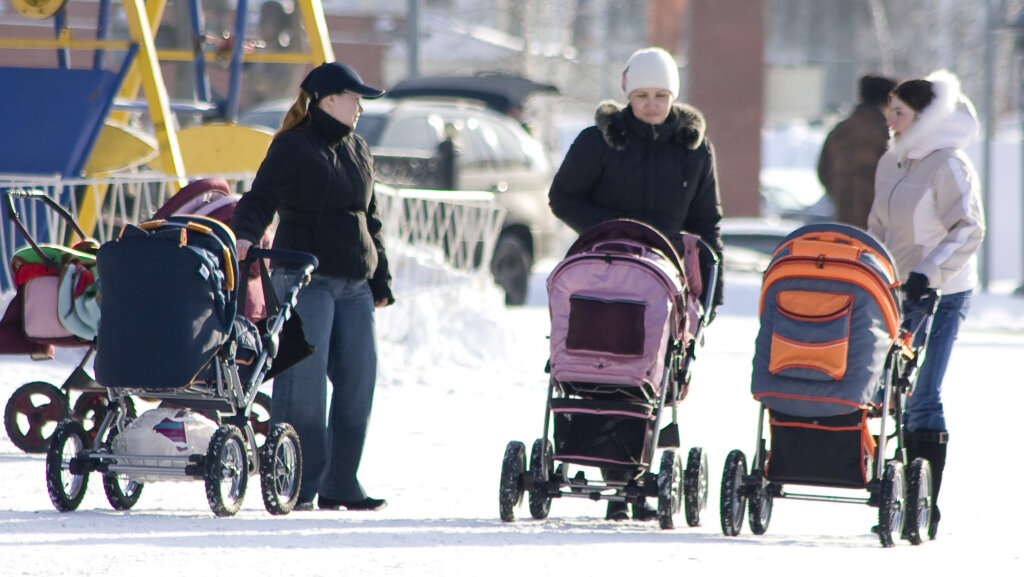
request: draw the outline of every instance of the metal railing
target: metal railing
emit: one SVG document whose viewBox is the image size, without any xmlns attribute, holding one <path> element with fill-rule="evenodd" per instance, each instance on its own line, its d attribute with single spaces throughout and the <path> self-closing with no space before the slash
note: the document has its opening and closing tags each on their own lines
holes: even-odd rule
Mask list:
<svg viewBox="0 0 1024 577">
<path fill-rule="evenodd" d="M 455 278 L 490 283 L 489 264 L 505 214 L 492 193 L 480 192 L 398 189 L 378 184 L 377 195 L 395 288 L 407 293 L 446 287 Z M 84 230 L 102 244 L 114 238 L 125 224 L 137 224 L 149 218 L 177 188 L 177 179 L 163 175 L 141 174 L 89 179 L 68 179 L 0 174 L 0 189 L 43 191 L 70 211 Z M 32 200 L 15 199 L 15 206 L 30 235 L 39 243 L 65 244 L 72 241 L 67 223 L 51 210 Z M 0 290 L 7 291 L 13 287 L 10 259 L 14 252 L 28 244 L 6 214 L 0 232 L 0 251 L 4 259 L 0 281 Z M 244 192 L 251 181 L 251 175 L 215 175 L 228 181 L 238 193 Z"/>
</svg>

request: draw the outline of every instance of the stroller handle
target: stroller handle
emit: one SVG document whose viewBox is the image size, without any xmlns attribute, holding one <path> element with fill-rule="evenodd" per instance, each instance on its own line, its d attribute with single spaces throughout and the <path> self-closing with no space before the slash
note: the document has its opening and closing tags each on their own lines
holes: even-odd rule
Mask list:
<svg viewBox="0 0 1024 577">
<path fill-rule="evenodd" d="M 319 261 L 315 255 L 308 253 L 299 251 L 280 249 L 272 249 L 252 247 L 247 253 L 245 259 L 241 262 L 246 263 L 254 262 L 258 259 L 265 258 L 295 265 L 287 268 L 302 269 L 306 269 L 304 272 L 308 274 L 312 273 L 319 265 Z"/>
</svg>

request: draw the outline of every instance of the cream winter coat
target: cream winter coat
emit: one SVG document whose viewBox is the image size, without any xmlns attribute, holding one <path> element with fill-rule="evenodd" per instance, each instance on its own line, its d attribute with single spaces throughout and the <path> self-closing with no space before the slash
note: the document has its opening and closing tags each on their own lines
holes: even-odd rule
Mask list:
<svg viewBox="0 0 1024 577">
<path fill-rule="evenodd" d="M 868 230 L 886 245 L 893 254 L 902 281 L 913 271 L 929 278 L 930 286 L 948 294 L 974 289 L 978 283 L 976 255 L 985 236 L 985 223 L 977 171 L 963 150 L 978 133 L 978 120 L 972 103 L 961 93 L 959 80 L 949 72 L 941 71 L 928 76 L 936 95 L 934 101 L 920 113 L 912 126 L 899 139 L 890 142 L 890 149 L 879 161 L 875 177 L 875 197 L 868 221 Z"/>
</svg>

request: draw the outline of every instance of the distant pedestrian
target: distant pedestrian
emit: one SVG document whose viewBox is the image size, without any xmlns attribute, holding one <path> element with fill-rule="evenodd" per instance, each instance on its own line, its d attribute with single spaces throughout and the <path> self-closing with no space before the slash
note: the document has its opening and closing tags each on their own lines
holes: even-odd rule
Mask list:
<svg viewBox="0 0 1024 577">
<path fill-rule="evenodd" d="M 945 70 L 901 83 L 892 93 L 888 122 L 893 134 L 892 148 L 879 160 L 875 182 L 875 199 L 870 213 L 868 231 L 879 238 L 892 253 L 903 282 L 904 312 L 908 319 L 920 314 L 925 305 L 920 302 L 931 286 L 941 294 L 933 320 L 924 361 L 919 370 L 913 393 L 908 399 L 904 415 L 906 445 L 909 459 L 926 458 L 931 464 L 933 501 L 928 536 L 934 539 L 940 516 L 937 501 L 946 461 L 948 434 L 941 396 L 944 376 L 958 331 L 969 310 L 972 294 L 978 283 L 977 255 L 985 236 L 985 223 L 978 174 L 963 149 L 975 138 L 979 125 L 975 110 L 969 99 L 961 93 L 959 79 Z"/>
<path fill-rule="evenodd" d="M 834 217 L 836 221 L 866 229 L 868 216 L 874 196 L 874 177 L 878 159 L 885 153 L 889 139 L 889 133 L 886 120 L 890 93 L 897 84 L 892 80 L 881 76 L 865 75 L 859 81 L 859 104 L 847 118 L 836 125 L 826 138 L 818 162 L 818 176 L 835 210 Z"/>
</svg>

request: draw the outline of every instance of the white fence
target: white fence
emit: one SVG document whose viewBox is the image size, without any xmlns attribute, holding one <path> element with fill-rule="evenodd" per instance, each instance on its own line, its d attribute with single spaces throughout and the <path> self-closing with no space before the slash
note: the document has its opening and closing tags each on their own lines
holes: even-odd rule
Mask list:
<svg viewBox="0 0 1024 577">
<path fill-rule="evenodd" d="M 377 195 L 395 288 L 407 294 L 443 288 L 455 279 L 477 283 L 490 283 L 489 263 L 505 214 L 490 192 L 399 190 L 379 185 Z M 69 179 L 9 176 L 0 176 L 0 190 L 42 191 L 68 209 L 87 234 L 102 243 L 114 238 L 125 224 L 136 224 L 149 218 L 177 188 L 175 179 L 160 175 L 135 175 L 98 179 Z M 57 213 L 36 200 L 14 198 L 14 207 L 35 242 L 65 244 L 73 237 L 70 225 Z M 13 288 L 12 276 L 8 265 L 13 252 L 28 244 L 4 209 L 0 246 L 4 261 L 0 282 L 3 292 Z M 238 192 L 245 192 L 250 181 L 249 175 L 217 175 L 232 184 Z"/>
</svg>

